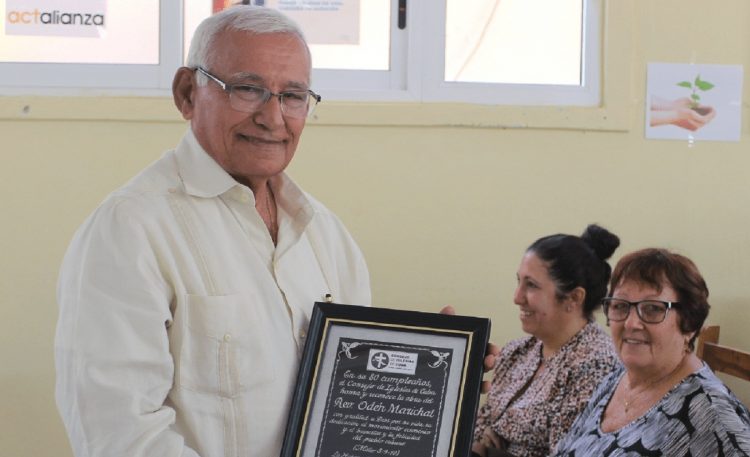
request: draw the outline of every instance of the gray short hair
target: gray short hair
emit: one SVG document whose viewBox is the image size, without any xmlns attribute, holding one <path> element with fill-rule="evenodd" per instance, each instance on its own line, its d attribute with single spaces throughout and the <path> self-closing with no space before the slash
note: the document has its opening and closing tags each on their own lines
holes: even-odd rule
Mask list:
<svg viewBox="0 0 750 457">
<path fill-rule="evenodd" d="M 227 30 L 245 31 L 258 34 L 277 33 L 288 33 L 296 35 L 302 40 L 309 55 L 310 51 L 301 28 L 291 19 L 275 9 L 250 5 L 235 5 L 203 20 L 196 29 L 193 36 L 187 58 L 186 66 L 192 68 L 209 66 L 209 52 L 214 41 L 219 34 Z M 208 79 L 199 73 L 198 84 L 203 86 Z"/>
</svg>

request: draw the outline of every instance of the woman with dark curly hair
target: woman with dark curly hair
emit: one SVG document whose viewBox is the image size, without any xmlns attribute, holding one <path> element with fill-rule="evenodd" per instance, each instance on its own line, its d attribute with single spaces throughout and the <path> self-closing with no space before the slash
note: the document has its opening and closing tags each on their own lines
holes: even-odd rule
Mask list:
<svg viewBox="0 0 750 457">
<path fill-rule="evenodd" d="M 618 363 L 608 334 L 593 321 L 593 312 L 605 295 L 611 269 L 606 261 L 619 245 L 618 237 L 598 225 L 590 225 L 581 236 L 558 234 L 540 238 L 527 249 L 517 273 L 518 284 L 513 301 L 519 306 L 522 329 L 531 336 L 507 343 L 497 358 L 492 384 L 487 401 L 480 409 L 474 439 L 473 452 L 481 456 L 547 456 L 566 433 L 577 415 L 582 411 L 595 387 Z"/>
<path fill-rule="evenodd" d="M 631 253 L 622 258 L 615 268 L 610 284 L 611 296 L 603 299 L 603 307 L 622 366 L 605 379 L 594 394 L 585 410 L 559 445 L 555 455 L 568 457 L 597 455 L 626 456 L 746 456 L 750 454 L 750 415 L 747 409 L 694 353 L 694 342 L 708 314 L 708 287 L 691 259 L 667 250 L 650 248 Z"/>
</svg>

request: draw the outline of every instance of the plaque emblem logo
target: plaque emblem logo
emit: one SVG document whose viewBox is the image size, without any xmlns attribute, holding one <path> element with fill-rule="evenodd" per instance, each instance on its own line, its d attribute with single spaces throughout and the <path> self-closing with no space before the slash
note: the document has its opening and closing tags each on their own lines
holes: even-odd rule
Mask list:
<svg viewBox="0 0 750 457">
<path fill-rule="evenodd" d="M 389 359 L 387 354 L 383 352 L 375 352 L 372 356 L 370 360 L 373 367 L 377 369 L 382 369 L 388 365 Z"/>
<path fill-rule="evenodd" d="M 370 349 L 367 366 L 367 371 L 376 371 L 402 374 L 415 375 L 418 358 L 418 354 L 409 352 L 385 350 L 386 349 Z"/>
</svg>

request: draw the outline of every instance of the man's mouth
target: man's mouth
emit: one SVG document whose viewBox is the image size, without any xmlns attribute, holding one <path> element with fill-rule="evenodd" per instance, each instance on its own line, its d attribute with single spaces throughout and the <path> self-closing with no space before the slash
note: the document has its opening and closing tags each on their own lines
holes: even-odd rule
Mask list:
<svg viewBox="0 0 750 457">
<path fill-rule="evenodd" d="M 285 141 L 276 139 L 262 138 L 260 137 L 241 134 L 237 135 L 244 141 L 256 144 L 263 145 L 278 145 L 283 143 Z"/>
</svg>

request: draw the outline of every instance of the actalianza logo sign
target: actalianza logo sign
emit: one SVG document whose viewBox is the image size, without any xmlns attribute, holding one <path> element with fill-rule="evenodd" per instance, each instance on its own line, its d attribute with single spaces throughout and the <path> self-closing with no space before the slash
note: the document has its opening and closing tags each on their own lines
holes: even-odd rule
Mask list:
<svg viewBox="0 0 750 457">
<path fill-rule="evenodd" d="M 5 23 L 5 35 L 61 36 L 76 37 L 99 37 L 106 24 L 106 0 L 6 0 Z"/>
</svg>

